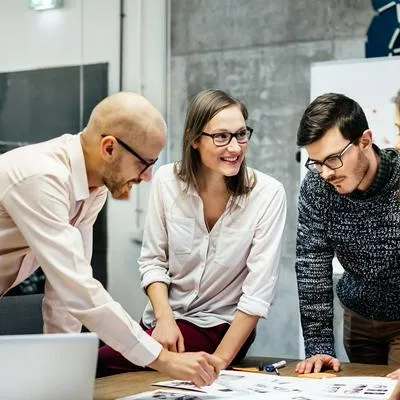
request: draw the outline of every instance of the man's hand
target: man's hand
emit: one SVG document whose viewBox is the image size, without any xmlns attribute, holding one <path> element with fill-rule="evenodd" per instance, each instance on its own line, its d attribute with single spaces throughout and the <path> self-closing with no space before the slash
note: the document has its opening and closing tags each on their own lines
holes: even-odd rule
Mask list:
<svg viewBox="0 0 400 400">
<path fill-rule="evenodd" d="M 162 349 L 162 350 L 159 356 L 153 363 L 149 364 L 149 367 L 165 373 L 175 379 L 188 380 L 197 386 L 204 386 L 212 384 L 218 376 L 222 366 L 219 358 L 204 352 L 189 353 L 175 353 Z"/>
<path fill-rule="evenodd" d="M 391 379 L 398 380 L 400 379 L 400 368 L 388 374 L 387 377 Z"/>
<path fill-rule="evenodd" d="M 323 368 L 332 369 L 337 373 L 340 369 L 340 363 L 338 359 L 326 354 L 318 354 L 298 363 L 296 367 L 295 371 L 300 374 L 314 372 L 316 373 L 321 371 Z"/>
<path fill-rule="evenodd" d="M 156 326 L 152 333 L 152 337 L 162 345 L 164 349 L 174 352 L 184 353 L 185 349 L 184 344 L 184 339 L 182 334 L 172 314 L 169 316 L 164 317 L 157 320 Z"/>
</svg>

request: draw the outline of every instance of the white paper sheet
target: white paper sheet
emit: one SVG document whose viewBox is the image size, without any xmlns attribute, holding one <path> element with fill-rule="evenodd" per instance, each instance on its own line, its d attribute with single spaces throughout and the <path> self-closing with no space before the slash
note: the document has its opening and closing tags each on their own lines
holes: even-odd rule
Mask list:
<svg viewBox="0 0 400 400">
<path fill-rule="evenodd" d="M 221 371 L 219 378 L 211 385 L 198 388 L 188 381 L 167 381 L 154 383 L 155 386 L 169 387 L 169 388 L 190 390 L 194 396 L 196 392 L 198 396 L 204 394 L 213 395 L 213 398 L 232 398 L 240 396 L 252 396 L 251 398 L 258 394 L 268 394 L 276 398 L 278 396 L 286 399 L 305 400 L 316 398 L 347 399 L 351 398 L 359 400 L 363 399 L 378 400 L 389 400 L 396 386 L 397 382 L 384 377 L 341 377 L 315 380 L 302 378 L 277 376 L 273 375 L 241 372 L 237 371 Z"/>
</svg>

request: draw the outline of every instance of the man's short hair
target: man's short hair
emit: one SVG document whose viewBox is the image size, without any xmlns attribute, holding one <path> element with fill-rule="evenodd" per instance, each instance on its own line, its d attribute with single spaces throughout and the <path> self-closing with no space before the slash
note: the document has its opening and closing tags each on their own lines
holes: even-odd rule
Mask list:
<svg viewBox="0 0 400 400">
<path fill-rule="evenodd" d="M 306 109 L 301 119 L 297 134 L 297 146 L 305 146 L 319 140 L 330 129 L 337 126 L 343 137 L 357 144 L 359 139 L 365 130 L 369 129 L 367 120 L 363 111 L 359 104 L 352 99 L 342 94 L 332 93 L 326 93 L 316 98 Z"/>
</svg>

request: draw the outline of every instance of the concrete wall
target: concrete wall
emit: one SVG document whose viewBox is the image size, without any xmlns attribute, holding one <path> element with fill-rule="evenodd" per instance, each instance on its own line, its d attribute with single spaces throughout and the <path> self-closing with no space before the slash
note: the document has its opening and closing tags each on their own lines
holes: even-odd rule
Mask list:
<svg viewBox="0 0 400 400">
<path fill-rule="evenodd" d="M 200 90 L 212 87 L 226 90 L 246 103 L 250 112 L 250 118 L 255 120 L 255 131 L 250 148 L 249 164 L 275 177 L 285 185 L 288 201 L 288 214 L 285 239 L 281 264 L 281 275 L 277 298 L 270 317 L 259 326 L 257 339 L 251 350 L 251 354 L 287 357 L 297 357 L 299 353 L 299 322 L 297 292 L 294 270 L 297 197 L 299 186 L 299 164 L 295 161 L 296 147 L 296 130 L 302 113 L 309 102 L 310 80 L 310 63 L 320 61 L 364 57 L 364 45 L 366 32 L 373 15 L 371 0 L 171 0 L 171 116 L 170 143 L 171 159 L 179 159 L 183 124 L 188 101 Z"/>
</svg>

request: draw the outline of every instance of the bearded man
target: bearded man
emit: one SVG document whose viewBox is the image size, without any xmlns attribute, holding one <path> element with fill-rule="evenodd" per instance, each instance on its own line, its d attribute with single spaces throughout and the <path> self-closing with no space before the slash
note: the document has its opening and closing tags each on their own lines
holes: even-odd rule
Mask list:
<svg viewBox="0 0 400 400">
<path fill-rule="evenodd" d="M 296 259 L 296 269 L 301 318 L 307 359 L 297 364 L 298 373 L 319 372 L 324 366 L 339 370 L 340 364 L 335 355 L 333 329 L 333 278 L 332 261 L 335 255 L 345 270 L 336 287 L 338 297 L 344 309 L 344 346 L 351 362 L 381 364 L 400 364 L 400 201 L 399 193 L 400 181 L 400 154 L 393 149 L 380 149 L 372 142 L 372 134 L 363 111 L 357 102 L 341 94 L 327 93 L 316 98 L 307 108 L 301 120 L 297 136 L 297 145 L 305 147 L 308 154 L 306 165 L 309 171 L 302 184 L 299 199 Z"/>
</svg>

